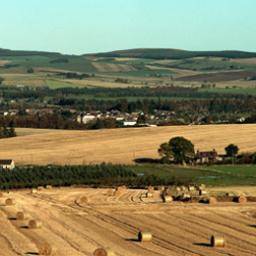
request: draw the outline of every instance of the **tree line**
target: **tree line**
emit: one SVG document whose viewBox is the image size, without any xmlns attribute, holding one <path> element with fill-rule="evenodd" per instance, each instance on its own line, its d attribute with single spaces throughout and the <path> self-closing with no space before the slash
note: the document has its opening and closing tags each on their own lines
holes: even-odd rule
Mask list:
<svg viewBox="0 0 256 256">
<path fill-rule="evenodd" d="M 8 128 L 5 124 L 1 127 L 0 125 L 0 139 L 3 138 L 7 138 L 14 137 L 16 136 L 16 132 L 12 121 L 10 121 L 9 126 Z"/>
<path fill-rule="evenodd" d="M 66 166 L 57 166 L 53 165 L 45 166 L 24 166 L 16 167 L 13 171 L 0 170 L 0 189 L 11 189 L 30 188 L 49 185 L 58 186 L 83 185 L 98 186 L 112 186 L 125 185 L 133 187 L 143 187 L 149 185 L 171 185 L 180 182 L 175 178 L 171 178 L 168 180 L 162 178 L 155 175 L 138 176 L 131 166 L 106 164 L 104 163 L 99 165 Z"/>
<path fill-rule="evenodd" d="M 196 123 L 204 124 L 225 122 L 226 123 L 256 123 L 256 117 L 254 110 L 256 107 L 256 97 L 248 95 L 238 95 L 202 92 L 195 88 L 162 87 L 152 88 L 78 88 L 60 88 L 55 90 L 46 87 L 38 88 L 29 88 L 1 87 L 0 96 L 4 99 L 0 103 L 0 108 L 3 110 L 14 108 L 18 110 L 18 114 L 14 116 L 0 117 L 0 126 L 8 126 L 11 121 L 17 127 L 45 128 L 64 129 L 88 129 L 111 128 L 120 127 L 120 124 L 112 118 L 103 120 L 99 119 L 95 120 L 88 125 L 80 124 L 76 122 L 76 117 L 79 112 L 84 112 L 99 111 L 103 113 L 109 111 L 116 110 L 122 113 L 144 112 L 146 117 L 159 114 L 158 112 L 169 112 L 168 120 L 160 120 L 157 125 L 172 125 Z M 49 108 L 54 112 L 53 114 L 45 113 L 30 115 L 25 112 L 27 108 L 37 109 L 40 113 L 41 108 Z M 70 109 L 76 110 L 71 113 Z"/>
</svg>

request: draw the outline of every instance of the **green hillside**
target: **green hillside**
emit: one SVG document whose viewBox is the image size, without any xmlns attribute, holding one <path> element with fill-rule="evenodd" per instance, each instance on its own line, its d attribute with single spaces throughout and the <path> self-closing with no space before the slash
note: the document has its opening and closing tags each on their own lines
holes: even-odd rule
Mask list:
<svg viewBox="0 0 256 256">
<path fill-rule="evenodd" d="M 52 52 L 35 51 L 27 51 L 17 50 L 19 51 L 14 50 L 4 49 L 0 48 L 0 56 L 50 56 L 48 57 L 53 56 L 51 57 L 61 56 L 61 54 L 60 53 Z"/>
<path fill-rule="evenodd" d="M 96 70 L 91 64 L 90 60 L 83 56 L 73 55 L 65 55 L 58 53 L 51 52 L 31 51 L 15 51 L 3 49 L 0 49 L 0 60 L 4 60 L 9 61 L 0 67 L 0 73 L 23 72 L 30 68 L 42 68 L 64 70 L 68 71 L 83 72 L 95 72 Z"/>
<path fill-rule="evenodd" d="M 32 51 L 14 51 L 6 49 L 0 49 L 0 77 L 4 77 L 4 85 L 11 85 L 20 84 L 32 86 L 43 86 L 48 84 L 47 80 L 52 80 L 57 81 L 70 78 L 65 76 L 69 73 L 82 73 L 90 80 L 84 83 L 85 78 L 78 78 L 79 82 L 72 86 L 131 86 L 135 85 L 160 86 L 164 85 L 169 86 L 176 82 L 178 86 L 188 82 L 196 82 L 198 86 L 202 82 L 219 82 L 240 81 L 234 86 L 244 86 L 244 81 L 248 81 L 248 87 L 254 87 L 254 82 L 256 79 L 256 53 L 237 51 L 189 51 L 174 49 L 154 49 L 136 49 L 81 55 L 70 55 L 54 52 Z M 233 86 L 233 84 L 227 84 L 227 86 Z M 95 83 L 96 79 L 99 83 Z"/>
</svg>

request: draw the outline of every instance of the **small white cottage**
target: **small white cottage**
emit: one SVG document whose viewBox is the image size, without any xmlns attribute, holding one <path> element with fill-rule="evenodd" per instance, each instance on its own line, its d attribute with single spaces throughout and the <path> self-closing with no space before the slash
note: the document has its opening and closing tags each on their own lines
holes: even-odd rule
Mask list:
<svg viewBox="0 0 256 256">
<path fill-rule="evenodd" d="M 0 169 L 8 170 L 12 170 L 16 167 L 15 166 L 14 160 L 10 159 L 0 159 Z"/>
</svg>

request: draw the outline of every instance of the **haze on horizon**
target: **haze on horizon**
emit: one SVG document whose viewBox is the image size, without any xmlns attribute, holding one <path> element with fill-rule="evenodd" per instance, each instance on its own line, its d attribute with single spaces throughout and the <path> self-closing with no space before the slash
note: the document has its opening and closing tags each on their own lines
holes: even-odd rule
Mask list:
<svg viewBox="0 0 256 256">
<path fill-rule="evenodd" d="M 128 1 L 124 0 L 72 0 L 55 1 L 49 0 L 28 0 L 24 1 L 16 0 L 9 0 L 1 3 L 0 29 L 1 35 L 0 48 L 4 48 L 16 50 L 31 50 L 54 51 L 72 54 L 79 54 L 136 48 L 174 48 L 190 50 L 240 50 L 256 52 L 256 18 L 255 14 L 256 0 L 217 0 L 213 1 L 197 0 L 132 0 Z"/>
</svg>

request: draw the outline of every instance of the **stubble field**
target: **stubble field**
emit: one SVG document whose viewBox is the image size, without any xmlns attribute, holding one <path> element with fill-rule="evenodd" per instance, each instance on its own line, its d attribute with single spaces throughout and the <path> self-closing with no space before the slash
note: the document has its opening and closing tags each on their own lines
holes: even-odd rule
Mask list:
<svg viewBox="0 0 256 256">
<path fill-rule="evenodd" d="M 126 190 L 118 196 L 109 196 L 109 189 L 67 188 L 56 188 L 45 190 L 31 194 L 29 190 L 11 192 L 0 199 L 0 217 L 1 223 L 0 236 L 1 256 L 20 255 L 37 255 L 38 251 L 37 246 L 42 243 L 48 243 L 53 249 L 52 255 L 59 256 L 92 256 L 95 249 L 101 247 L 109 247 L 119 256 L 210 256 L 249 256 L 256 255 L 255 203 L 240 204 L 236 203 L 219 203 L 212 205 L 176 202 L 169 204 L 163 203 L 160 198 L 159 191 L 155 191 L 153 198 L 144 198 L 146 190 Z M 211 235 L 219 235 L 224 237 L 227 243 L 226 248 L 214 248 L 210 246 L 209 239 Z M 152 241 L 141 243 L 137 241 L 137 234 L 139 230 L 152 232 L 153 237 Z M 42 227 L 35 229 L 27 228 L 27 223 L 31 218 L 42 222 Z M 15 220 L 16 211 L 23 211 L 28 217 L 24 220 Z M 4 202 L 7 197 L 15 198 L 17 204 L 10 206 L 4 206 Z M 81 196 L 87 196 L 88 203 L 76 203 Z M 256 189 L 248 187 L 247 190 L 250 195 L 255 195 Z M 238 191 L 242 188 L 232 188 Z"/>
<path fill-rule="evenodd" d="M 247 152 L 256 151 L 256 145 L 253 138 L 256 138 L 256 125 L 218 125 L 196 126 L 176 126 L 162 127 L 140 128 L 112 129 L 89 131 L 79 131 L 28 129 L 17 129 L 17 133 L 21 135 L 14 138 L 5 139 L 1 139 L 0 148 L 0 158 L 9 158 L 14 159 L 17 164 L 36 164 L 40 165 L 51 164 L 87 164 L 107 162 L 122 164 L 130 164 L 137 158 L 159 158 L 157 151 L 160 144 L 167 141 L 171 138 L 177 136 L 183 136 L 191 140 L 195 145 L 195 149 L 206 150 L 211 150 L 214 148 L 220 153 L 224 153 L 224 148 L 230 143 L 238 144 L 240 151 Z"/>
</svg>

